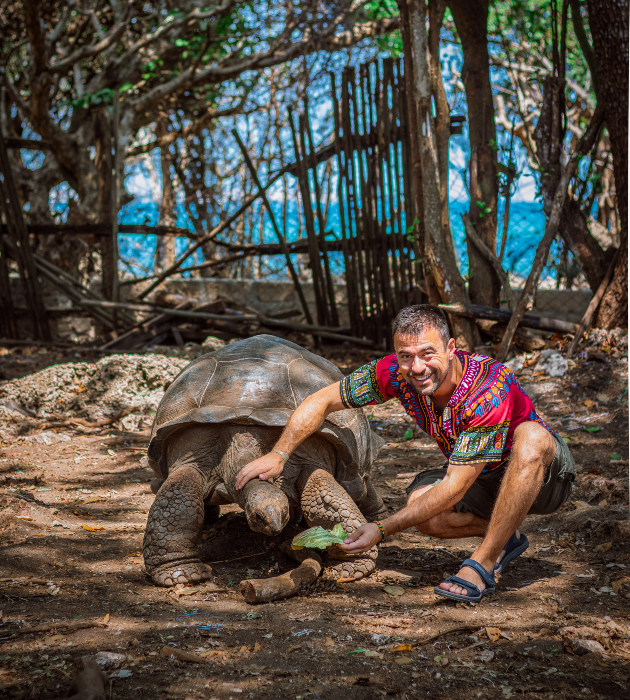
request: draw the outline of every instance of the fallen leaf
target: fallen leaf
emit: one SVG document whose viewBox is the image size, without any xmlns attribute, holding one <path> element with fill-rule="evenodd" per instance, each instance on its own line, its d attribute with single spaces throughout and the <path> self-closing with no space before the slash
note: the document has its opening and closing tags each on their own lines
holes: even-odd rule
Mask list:
<svg viewBox="0 0 630 700">
<path fill-rule="evenodd" d="M 591 505 L 584 501 L 573 501 L 572 504 L 576 509 L 580 509 L 585 508 L 591 507 L 589 506 Z"/>
<path fill-rule="evenodd" d="M 374 650 L 366 650 L 365 654 L 363 655 L 366 657 L 383 659 L 384 655 Z"/>
<path fill-rule="evenodd" d="M 194 587 L 185 588 L 173 591 L 178 597 L 186 596 L 195 594 L 205 590 L 205 586 L 198 586 Z"/>
<path fill-rule="evenodd" d="M 595 427 L 584 427 L 583 430 L 587 432 L 591 432 L 591 433 L 600 431 L 603 428 L 594 426 Z"/>
<path fill-rule="evenodd" d="M 599 393 L 596 397 L 599 402 L 604 404 L 608 403 L 610 399 L 608 395 L 603 393 Z"/>
<path fill-rule="evenodd" d="M 401 644 L 389 650 L 392 652 L 412 651 L 412 645 L 410 644 Z"/>
<path fill-rule="evenodd" d="M 618 453 L 611 453 L 610 455 L 610 459 L 614 461 L 618 461 L 622 459 L 622 455 Z"/>
<path fill-rule="evenodd" d="M 262 647 L 259 642 L 255 642 L 253 649 L 254 652 L 258 652 L 261 651 Z"/>
<path fill-rule="evenodd" d="M 407 429 L 404 433 L 402 437 L 402 440 L 409 440 L 413 438 L 414 434 L 412 429 Z"/>
<path fill-rule="evenodd" d="M 615 594 L 619 593 L 619 591 L 624 581 L 624 579 L 620 579 L 612 582 L 611 586 Z"/>
<path fill-rule="evenodd" d="M 608 551 L 612 548 L 612 540 L 611 542 L 603 543 L 594 547 L 594 552 L 604 553 Z"/>
<path fill-rule="evenodd" d="M 596 406 L 596 402 L 592 400 L 588 399 L 583 401 L 583 404 L 589 408 Z"/>
<path fill-rule="evenodd" d="M 64 639 L 64 636 L 60 634 L 57 634 L 44 638 L 43 643 L 48 646 L 54 645 Z"/>
<path fill-rule="evenodd" d="M 394 663 L 398 664 L 399 665 L 405 665 L 411 662 L 413 660 L 409 657 L 403 656 L 404 657 L 399 657 L 395 659 L 394 658 Z"/>
<path fill-rule="evenodd" d="M 324 645 L 326 647 L 334 646 L 335 644 L 335 642 L 332 637 L 328 636 L 327 635 Z"/>
<path fill-rule="evenodd" d="M 108 613 L 104 616 L 103 621 L 104 623 L 108 623 L 110 619 L 110 614 Z"/>
<path fill-rule="evenodd" d="M 398 586 L 394 586 L 389 585 L 381 589 L 386 593 L 393 596 L 400 596 L 404 594 L 405 590 L 404 588 Z"/>
<path fill-rule="evenodd" d="M 80 525 L 84 530 L 89 531 L 94 531 L 105 530 L 106 528 L 102 526 L 92 526 L 84 524 Z"/>
<path fill-rule="evenodd" d="M 500 638 L 501 634 L 501 629 L 494 627 L 485 627 L 485 630 L 488 637 L 492 642 L 496 642 Z"/>
<path fill-rule="evenodd" d="M 543 371 L 537 371 L 539 372 L 534 372 L 532 375 L 532 377 L 535 377 L 545 375 L 545 372 Z"/>
<path fill-rule="evenodd" d="M 240 650 L 239 648 L 239 653 L 247 653 L 249 652 L 249 648 L 246 646 L 241 646 Z"/>
</svg>

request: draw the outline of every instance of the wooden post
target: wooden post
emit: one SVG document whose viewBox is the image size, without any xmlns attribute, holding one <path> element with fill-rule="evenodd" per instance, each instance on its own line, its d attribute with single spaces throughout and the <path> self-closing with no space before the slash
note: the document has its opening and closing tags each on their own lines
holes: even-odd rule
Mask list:
<svg viewBox="0 0 630 700">
<path fill-rule="evenodd" d="M 287 266 L 308 323 L 312 325 L 312 318 L 297 274 L 290 257 L 290 252 L 287 247 L 286 242 L 278 227 L 273 211 L 265 192 L 260 183 L 255 169 L 247 151 L 236 129 L 232 129 L 232 133 L 238 144 L 255 185 L 260 192 L 264 204 L 267 209 L 276 236 L 285 256 L 287 262 Z"/>
<path fill-rule="evenodd" d="M 4 227 L 0 217 L 0 305 L 1 309 L 0 318 L 0 333 L 3 338 L 18 339 L 17 321 L 11 293 L 9 271 L 6 248 L 3 239 L 3 231 Z"/>
<path fill-rule="evenodd" d="M 25 297 L 30 310 L 33 323 L 33 331 L 37 340 L 48 341 L 52 339 L 42 293 L 39 282 L 30 244 L 29 237 L 16 187 L 14 182 L 3 135 L 0 127 L 0 172 L 3 176 L 0 180 L 0 188 L 1 206 L 4 211 L 9 235 L 15 246 L 16 256 L 21 276 Z"/>
<path fill-rule="evenodd" d="M 112 211 L 111 215 L 112 231 L 112 263 L 113 267 L 112 282 L 112 301 L 116 302 L 119 301 L 119 264 L 118 231 L 119 197 L 118 192 L 119 180 L 119 91 L 117 87 L 113 92 L 112 133 L 112 189 L 111 193 L 112 201 Z M 114 310 L 114 324 L 116 328 L 118 320 L 116 312 Z"/>
<path fill-rule="evenodd" d="M 612 278 L 619 254 L 617 250 L 608 268 L 606 273 L 590 303 L 574 335 L 574 337 L 566 353 L 566 358 L 571 358 L 578 346 L 582 336 L 590 327 L 594 316 L 599 306 L 607 288 Z"/>
</svg>

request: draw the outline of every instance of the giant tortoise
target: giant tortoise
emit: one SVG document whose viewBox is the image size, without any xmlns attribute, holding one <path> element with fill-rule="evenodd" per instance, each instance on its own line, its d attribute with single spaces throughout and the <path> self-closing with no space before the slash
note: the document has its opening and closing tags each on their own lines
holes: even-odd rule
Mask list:
<svg viewBox="0 0 630 700">
<path fill-rule="evenodd" d="M 372 432 L 361 408 L 330 414 L 319 431 L 304 441 L 287 462 L 282 475 L 274 481 L 251 480 L 241 491 L 235 488 L 236 476 L 244 465 L 270 451 L 295 408 L 310 394 L 342 378 L 341 372 L 330 362 L 289 341 L 269 335 L 260 335 L 229 345 L 197 359 L 184 368 L 167 390 L 157 410 L 147 456 L 156 477 L 151 484 L 156 497 L 150 510 L 144 540 L 144 557 L 147 570 L 157 584 L 166 586 L 208 579 L 212 570 L 198 559 L 195 546 L 206 519 L 217 516 L 220 504 L 236 503 L 244 509 L 251 530 L 277 536 L 289 521 L 290 506 L 300 507 L 307 525 L 329 528 L 341 522 L 348 534 L 370 519 L 379 519 L 385 509 L 368 476 L 382 439 Z M 376 548 L 360 556 L 349 556 L 335 546 L 327 554 L 334 559 L 323 573 L 329 577 L 361 578 L 375 569 Z"/>
</svg>

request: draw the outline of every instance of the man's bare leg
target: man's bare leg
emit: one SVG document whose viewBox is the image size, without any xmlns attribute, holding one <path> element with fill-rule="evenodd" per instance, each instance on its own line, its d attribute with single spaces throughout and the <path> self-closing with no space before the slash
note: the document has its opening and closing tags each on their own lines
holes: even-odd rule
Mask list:
<svg viewBox="0 0 630 700">
<path fill-rule="evenodd" d="M 491 572 L 495 563 L 505 544 L 513 533 L 521 524 L 539 493 L 548 469 L 555 455 L 556 447 L 553 437 L 546 429 L 534 422 L 526 422 L 517 427 L 514 434 L 514 445 L 510 461 L 505 472 L 486 534 L 480 546 L 470 557 Z M 464 567 L 458 572 L 458 576 L 483 590 L 485 585 L 477 573 L 468 567 Z M 466 590 L 455 584 L 442 582 L 439 587 L 458 594 L 467 595 Z"/>
</svg>

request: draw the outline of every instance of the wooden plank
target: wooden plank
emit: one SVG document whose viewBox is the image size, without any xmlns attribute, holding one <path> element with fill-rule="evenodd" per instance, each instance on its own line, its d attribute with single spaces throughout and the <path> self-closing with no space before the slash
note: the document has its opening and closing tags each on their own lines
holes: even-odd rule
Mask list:
<svg viewBox="0 0 630 700">
<path fill-rule="evenodd" d="M 470 305 L 460 303 L 440 304 L 437 306 L 450 313 L 476 319 L 484 319 L 502 322 L 509 322 L 513 314 L 511 311 L 505 311 L 489 307 L 477 305 Z M 578 328 L 577 324 L 572 323 L 556 319 L 550 319 L 529 314 L 525 314 L 519 324 L 525 327 L 546 331 L 565 333 L 575 333 Z"/>
</svg>

